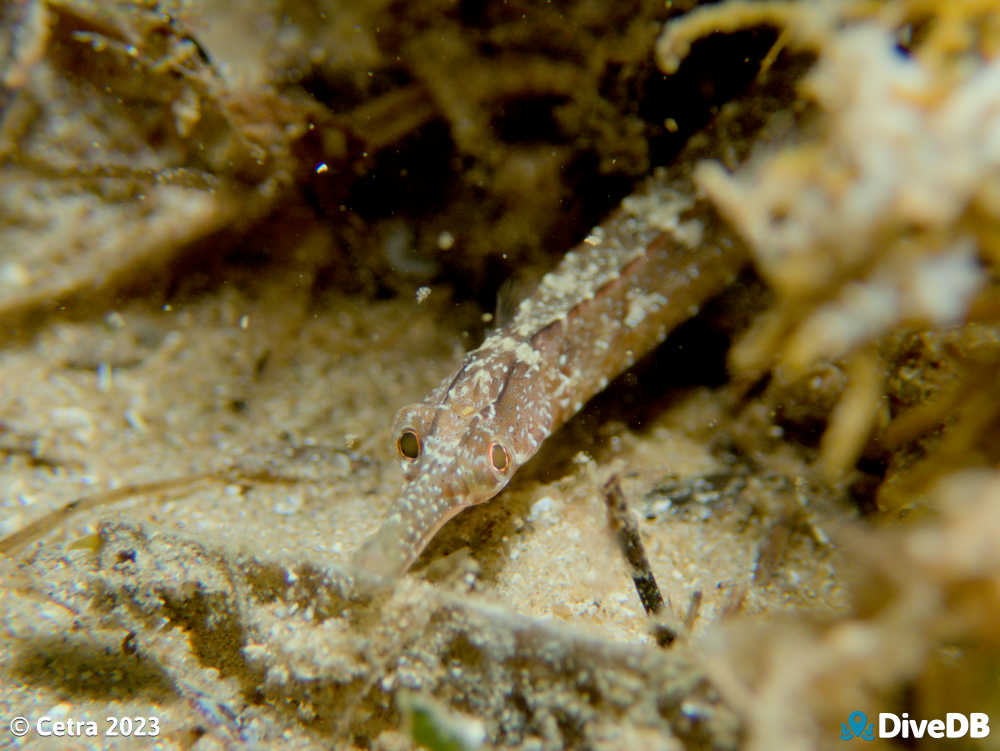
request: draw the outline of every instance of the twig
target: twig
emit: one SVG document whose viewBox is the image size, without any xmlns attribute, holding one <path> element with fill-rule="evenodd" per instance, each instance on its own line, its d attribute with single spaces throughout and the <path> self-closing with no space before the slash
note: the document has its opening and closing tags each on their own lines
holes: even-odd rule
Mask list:
<svg viewBox="0 0 1000 751">
<path fill-rule="evenodd" d="M 666 646 L 675 641 L 680 632 L 677 626 L 670 622 L 669 613 L 650 566 L 638 529 L 634 515 L 630 513 L 626 500 L 620 486 L 620 477 L 614 474 L 603 487 L 608 513 L 609 526 L 615 531 L 617 541 L 628 566 L 630 575 L 634 583 L 645 612 L 654 619 L 653 634 L 658 644 Z"/>
<path fill-rule="evenodd" d="M 34 520 L 15 532 L 0 539 L 0 553 L 12 556 L 28 545 L 58 527 L 62 522 L 86 510 L 116 503 L 131 497 L 156 494 L 181 489 L 189 490 L 207 482 L 234 484 L 242 482 L 261 483 L 299 483 L 299 478 L 288 478 L 266 471 L 243 472 L 236 468 L 228 468 L 217 472 L 211 472 L 144 483 L 130 484 L 104 492 L 78 498 Z"/>
</svg>

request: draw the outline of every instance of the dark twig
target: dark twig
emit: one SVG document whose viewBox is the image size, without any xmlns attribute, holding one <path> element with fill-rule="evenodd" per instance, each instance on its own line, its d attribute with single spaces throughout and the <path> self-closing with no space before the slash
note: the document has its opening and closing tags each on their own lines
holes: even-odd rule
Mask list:
<svg viewBox="0 0 1000 751">
<path fill-rule="evenodd" d="M 619 475 L 613 475 L 603 487 L 608 513 L 609 525 L 615 533 L 621 551 L 628 565 L 630 575 L 634 583 L 641 602 L 647 614 L 654 618 L 654 637 L 661 646 L 667 646 L 678 637 L 678 628 L 670 622 L 664 600 L 652 572 L 638 529 L 635 517 L 630 511 L 624 495 L 621 489 Z"/>
</svg>

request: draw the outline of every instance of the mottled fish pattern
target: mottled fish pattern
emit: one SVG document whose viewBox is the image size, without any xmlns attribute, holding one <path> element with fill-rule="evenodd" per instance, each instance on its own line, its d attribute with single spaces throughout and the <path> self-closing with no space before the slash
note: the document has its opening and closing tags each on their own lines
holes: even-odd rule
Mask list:
<svg viewBox="0 0 1000 751">
<path fill-rule="evenodd" d="M 661 173 L 630 198 L 543 278 L 533 294 L 521 302 L 511 322 L 490 334 L 424 401 L 399 410 L 392 429 L 406 482 L 381 528 L 355 553 L 354 564 L 379 575 L 394 576 L 405 572 L 442 525 L 462 510 L 495 497 L 545 440 L 609 382 L 664 339 L 674 327 L 696 314 L 701 304 L 732 282 L 746 259 L 746 251 L 731 237 L 712 229 L 722 222 L 700 220 L 712 213 L 706 205 L 696 206 L 690 181 L 670 181 Z"/>
</svg>

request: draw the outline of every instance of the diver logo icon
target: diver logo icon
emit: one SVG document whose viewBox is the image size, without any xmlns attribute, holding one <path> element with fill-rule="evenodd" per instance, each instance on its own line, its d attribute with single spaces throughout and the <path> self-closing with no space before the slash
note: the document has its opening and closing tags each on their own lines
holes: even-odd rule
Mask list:
<svg viewBox="0 0 1000 751">
<path fill-rule="evenodd" d="M 873 740 L 875 736 L 874 729 L 874 723 L 869 723 L 864 712 L 858 711 L 854 711 L 849 715 L 847 723 L 841 723 L 841 740 L 848 740 L 855 737 L 868 741 Z"/>
</svg>

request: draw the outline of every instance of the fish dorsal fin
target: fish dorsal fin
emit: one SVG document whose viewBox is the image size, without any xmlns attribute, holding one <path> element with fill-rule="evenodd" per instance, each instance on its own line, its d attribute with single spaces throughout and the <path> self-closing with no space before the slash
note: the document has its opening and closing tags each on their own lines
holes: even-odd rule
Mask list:
<svg viewBox="0 0 1000 751">
<path fill-rule="evenodd" d="M 532 296 L 545 272 L 542 268 L 533 267 L 526 269 L 520 269 L 511 273 L 498 289 L 494 317 L 494 325 L 498 328 L 505 328 L 512 322 L 522 301 Z"/>
</svg>

